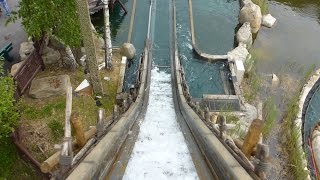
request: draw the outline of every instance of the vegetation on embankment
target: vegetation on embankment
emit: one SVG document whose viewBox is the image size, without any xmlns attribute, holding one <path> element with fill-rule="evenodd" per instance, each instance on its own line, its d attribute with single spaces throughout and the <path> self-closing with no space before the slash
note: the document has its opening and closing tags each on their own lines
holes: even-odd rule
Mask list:
<svg viewBox="0 0 320 180">
<path fill-rule="evenodd" d="M 285 114 L 284 112 L 282 127 L 283 131 L 282 131 L 285 138 L 285 146 L 284 146 L 289 156 L 288 157 L 288 163 L 291 174 L 293 179 L 305 179 L 308 175 L 306 171 L 304 170 L 303 159 L 300 158 L 303 157 L 303 153 L 301 148 L 298 143 L 300 129 L 297 128 L 295 124 L 295 120 L 299 110 L 299 102 L 300 94 L 302 90 L 304 85 L 308 80 L 314 71 L 315 67 L 316 66 L 313 66 L 309 68 L 309 69 L 306 73 L 303 79 L 299 82 L 299 87 L 287 104 L 287 108 Z"/>
<path fill-rule="evenodd" d="M 243 90 L 243 95 L 247 103 L 252 103 L 256 100 L 262 85 L 261 86 L 262 81 L 260 76 L 257 72 L 256 65 L 257 61 L 255 57 L 253 56 L 252 55 L 251 59 L 247 59 L 246 62 L 245 67 L 246 65 L 246 72 L 245 72 L 242 84 Z"/>
<path fill-rule="evenodd" d="M 280 113 L 276 104 L 275 101 L 274 97 L 270 97 L 265 101 L 263 109 L 263 113 L 264 125 L 262 131 L 263 137 L 269 137 L 270 133 L 271 133 L 272 129 L 274 126 L 278 117 L 279 117 L 279 113 Z"/>
<path fill-rule="evenodd" d="M 17 109 L 15 105 L 16 103 L 14 98 L 15 88 L 13 78 L 8 76 L 5 76 L 3 70 L 3 59 L 4 58 L 0 57 L 0 100 L 1 98 L 0 105 L 0 179 L 4 178 L 11 179 L 35 179 L 35 173 L 29 165 L 21 160 L 17 151 L 10 137 L 9 137 L 13 130 L 16 125 L 19 118 L 19 114 Z"/>
</svg>

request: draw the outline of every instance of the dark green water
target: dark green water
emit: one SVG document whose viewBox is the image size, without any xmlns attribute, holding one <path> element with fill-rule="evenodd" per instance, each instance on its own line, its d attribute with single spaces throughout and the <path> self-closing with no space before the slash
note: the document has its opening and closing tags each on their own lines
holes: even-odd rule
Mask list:
<svg viewBox="0 0 320 180">
<path fill-rule="evenodd" d="M 124 10 L 122 10 L 121 6 L 117 3 L 113 10 L 114 11 L 110 11 L 110 21 L 111 35 L 113 46 L 120 46 L 125 42 L 127 42 L 130 23 L 130 21 L 132 10 L 132 5 L 133 1 L 131 0 L 122 0 L 122 2 L 126 8 L 128 12 L 126 15 Z M 103 11 L 101 9 L 100 11 L 96 13 L 91 16 L 92 22 L 96 28 L 97 32 L 103 36 L 104 32 L 104 30 Z"/>
<path fill-rule="evenodd" d="M 320 66 L 320 47 L 319 49 L 320 41 L 320 0 L 274 0 L 269 2 L 269 10 L 272 15 L 277 18 L 277 23 L 272 29 L 262 27 L 259 33 L 251 51 L 258 60 L 258 71 L 264 73 L 274 73 L 279 74 L 288 72 L 283 72 L 283 69 L 297 69 L 301 67 L 307 69 L 314 63 L 318 69 Z M 319 109 L 320 105 L 320 91 L 319 88 L 311 102 L 307 111 L 303 129 L 304 133 L 304 140 L 308 139 L 309 132 L 320 119 L 320 113 Z M 292 70 L 289 75 L 294 79 L 299 79 L 303 77 L 303 72 L 294 70 Z M 308 158 L 310 159 L 308 146 L 305 146 Z"/>
<path fill-rule="evenodd" d="M 228 72 L 227 68 L 223 62 L 209 63 L 196 57 L 192 50 L 190 29 L 189 18 L 189 14 L 187 10 L 189 8 L 187 0 L 176 0 L 177 34 L 177 39 L 179 55 L 186 74 L 186 79 L 188 83 L 190 91 L 191 96 L 197 98 L 201 98 L 203 94 L 225 94 L 223 86 L 223 81 L 227 81 L 226 79 L 222 79 L 220 72 Z M 212 45 L 217 43 L 211 42 L 207 43 Z M 200 35 L 196 38 L 201 37 Z M 227 5 L 227 3 L 224 4 Z"/>
<path fill-rule="evenodd" d="M 124 84 L 124 88 L 127 90 L 129 89 L 130 85 L 134 85 L 136 82 L 136 78 L 138 70 L 139 60 L 142 52 L 143 52 L 147 35 L 148 17 L 148 12 L 149 8 L 150 0 L 137 0 L 135 16 L 134 24 L 133 28 L 132 35 L 131 43 L 135 46 L 136 50 L 136 57 L 132 60 L 128 62 L 128 67 L 127 65 L 125 80 Z"/>
<path fill-rule="evenodd" d="M 194 20 L 195 30 L 196 44 L 198 48 L 205 52 L 209 54 L 224 55 L 229 51 L 233 49 L 234 43 L 234 39 L 235 29 L 238 23 L 239 5 L 239 0 L 192 0 Z"/>
<path fill-rule="evenodd" d="M 135 16 L 133 29 L 132 34 L 131 43 L 135 45 L 136 51 L 136 57 L 132 60 L 127 63 L 126 73 L 124 85 L 124 89 L 128 90 L 130 86 L 136 84 L 136 78 L 138 70 L 138 65 L 141 54 L 143 51 L 145 43 L 147 31 L 148 16 L 148 12 L 150 0 L 137 0 Z M 128 38 L 133 2 L 132 0 L 127 1 L 122 1 L 124 4 L 129 14 L 125 14 L 124 10 L 121 9 L 120 5 L 117 4 L 112 12 L 110 12 L 111 35 L 113 46 L 120 46 L 124 43 L 127 42 Z M 92 16 L 92 21 L 98 33 L 102 35 L 104 34 L 104 29 L 103 12 L 99 11 Z"/>
<path fill-rule="evenodd" d="M 295 63 L 295 64 L 304 66 L 307 68 L 314 64 L 319 68 L 320 66 L 320 55 L 319 51 L 320 33 L 320 4 L 318 0 L 311 0 L 305 1 L 299 0 L 293 0 L 287 1 L 280 0 L 276 1 L 269 1 L 269 7 L 270 13 L 277 18 L 277 23 L 272 29 L 262 27 L 255 41 L 251 52 L 257 56 L 259 61 L 258 66 L 258 70 L 261 72 L 268 73 L 272 72 L 277 73 L 280 67 Z"/>
</svg>

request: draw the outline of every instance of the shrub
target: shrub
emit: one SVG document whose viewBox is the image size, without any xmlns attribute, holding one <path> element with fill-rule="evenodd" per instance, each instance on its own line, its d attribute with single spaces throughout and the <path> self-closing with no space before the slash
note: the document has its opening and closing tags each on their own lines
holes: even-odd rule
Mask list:
<svg viewBox="0 0 320 180">
<path fill-rule="evenodd" d="M 15 89 L 14 81 L 12 77 L 5 76 L 1 76 L 0 79 L 0 100 L 1 98 L 0 105 L 0 142 L 2 141 L 1 140 L 8 137 L 10 133 L 12 133 L 19 117 L 19 114 L 15 105 L 15 101 L 14 97 Z M 0 73 L 1 74 L 3 74 L 2 62 L 0 65 L 1 66 Z"/>
</svg>

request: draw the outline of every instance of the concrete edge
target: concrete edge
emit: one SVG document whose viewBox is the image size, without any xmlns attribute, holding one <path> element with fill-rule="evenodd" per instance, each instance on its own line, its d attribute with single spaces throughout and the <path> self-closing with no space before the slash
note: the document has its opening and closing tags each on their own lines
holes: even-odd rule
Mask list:
<svg viewBox="0 0 320 180">
<path fill-rule="evenodd" d="M 240 164 L 213 133 L 205 124 L 193 110 L 188 104 L 186 99 L 183 94 L 181 83 L 182 78 L 180 72 L 181 74 L 181 67 L 178 53 L 177 49 L 176 34 L 176 19 L 175 4 L 173 5 L 174 17 L 174 31 L 174 46 L 173 63 L 172 61 L 173 68 L 172 73 L 174 84 L 178 87 L 173 89 L 176 93 L 177 97 L 176 97 L 179 107 L 180 111 L 188 125 L 201 150 L 213 172 L 213 173 L 218 175 L 220 179 L 253 179 L 249 174 Z"/>
<path fill-rule="evenodd" d="M 306 84 L 304 86 L 300 94 L 299 101 L 299 111 L 294 122 L 295 126 L 300 130 L 298 135 L 297 143 L 298 147 L 303 153 L 300 158 L 302 159 L 304 167 L 305 170 L 309 170 L 308 168 L 308 164 L 306 159 L 306 155 L 303 146 L 304 146 L 303 129 L 305 118 L 305 113 L 308 107 L 310 101 L 315 91 L 318 87 L 318 85 L 317 85 L 320 81 L 320 69 L 318 69 L 310 78 Z M 310 174 L 308 171 L 308 179 L 311 179 Z"/>
</svg>

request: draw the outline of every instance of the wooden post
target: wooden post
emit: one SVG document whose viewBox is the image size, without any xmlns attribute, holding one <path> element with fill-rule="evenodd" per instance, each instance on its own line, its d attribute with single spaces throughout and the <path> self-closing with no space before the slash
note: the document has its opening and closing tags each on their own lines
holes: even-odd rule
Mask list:
<svg viewBox="0 0 320 180">
<path fill-rule="evenodd" d="M 219 115 L 218 118 L 218 120 L 217 120 L 219 124 L 220 137 L 224 140 L 225 140 L 226 123 L 226 120 L 224 116 Z"/>
<path fill-rule="evenodd" d="M 266 171 L 268 170 L 269 162 L 268 163 L 269 155 L 269 149 L 268 145 L 262 144 L 258 144 L 257 149 L 257 158 L 260 160 L 258 164 L 255 168 L 255 171 L 258 176 L 263 180 L 267 179 L 266 176 Z"/>
<path fill-rule="evenodd" d="M 61 175 L 62 175 L 68 171 L 71 166 L 73 157 L 72 147 L 71 130 L 71 125 L 70 121 L 72 108 L 72 87 L 70 86 L 67 87 L 66 98 L 66 107 L 65 116 L 64 141 L 62 145 L 62 147 L 59 164 L 60 164 L 60 171 Z"/>
<path fill-rule="evenodd" d="M 210 122 L 210 118 L 209 109 L 210 108 L 206 107 L 204 113 L 205 111 L 205 115 L 203 116 L 205 116 L 205 120 L 206 122 Z"/>
<path fill-rule="evenodd" d="M 119 109 L 117 105 L 114 105 L 113 114 L 113 120 L 117 120 L 119 117 Z"/>
<path fill-rule="evenodd" d="M 50 156 L 48 159 L 41 163 L 41 164 L 40 168 L 43 173 L 47 173 L 51 172 L 54 167 L 59 163 L 59 159 L 60 157 L 61 151 L 57 151 L 57 152 Z M 86 141 L 87 141 L 95 135 L 97 131 L 96 128 L 97 127 L 94 127 L 85 132 L 85 137 Z M 77 141 L 73 141 L 72 146 L 73 147 L 75 148 L 78 143 Z"/>
<path fill-rule="evenodd" d="M 105 117 L 105 110 L 102 108 L 100 108 L 98 112 L 97 123 L 96 127 L 97 129 L 97 137 L 99 138 L 103 135 L 104 131 Z"/>
<path fill-rule="evenodd" d="M 85 135 L 81 121 L 81 120 L 78 113 L 72 113 L 71 121 L 74 128 L 77 142 L 80 148 L 82 148 L 86 143 Z"/>
<path fill-rule="evenodd" d="M 262 132 L 263 125 L 263 121 L 259 119 L 254 119 L 251 124 L 247 133 L 245 137 L 243 145 L 241 151 L 249 158 L 251 155 L 255 146 L 256 146 L 259 140 L 260 136 L 260 135 Z"/>
</svg>

